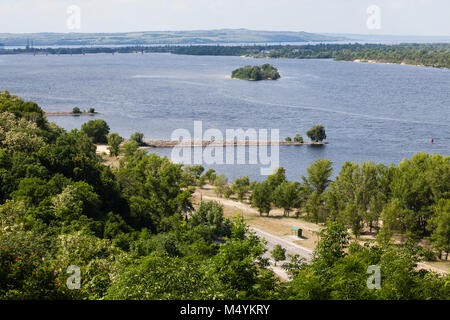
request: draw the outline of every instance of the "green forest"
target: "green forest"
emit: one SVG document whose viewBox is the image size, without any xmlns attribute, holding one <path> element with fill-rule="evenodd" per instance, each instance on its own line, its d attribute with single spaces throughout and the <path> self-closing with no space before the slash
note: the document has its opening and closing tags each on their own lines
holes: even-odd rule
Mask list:
<svg viewBox="0 0 450 320">
<path fill-rule="evenodd" d="M 0 299 L 200 299 L 286 299 L 290 300 L 325 299 L 450 299 L 450 277 L 417 268 L 418 262 L 427 259 L 446 259 L 450 250 L 450 158 L 439 155 L 418 154 L 395 165 L 388 166 L 371 163 L 346 163 L 335 179 L 331 181 L 332 163 L 324 158 L 312 163 L 306 176 L 300 178 L 299 182 L 286 180 L 284 169 L 280 168 L 262 182 L 251 182 L 244 178 L 239 179 L 230 187 L 211 170 L 204 173 L 203 167 L 190 167 L 172 163 L 167 159 L 139 150 L 136 140 L 124 145 L 118 167 L 107 166 L 101 156 L 96 154 L 95 140 L 105 140 L 116 150 L 121 141 L 117 134 L 109 134 L 110 127 L 102 120 L 88 123 L 79 130 L 67 131 L 48 121 L 43 111 L 36 103 L 26 101 L 5 91 L 0 94 L 0 250 Z M 249 192 L 251 204 L 263 214 L 269 215 L 274 205 L 283 208 L 288 216 L 292 212 L 304 214 L 302 218 L 324 224 L 319 241 L 310 264 L 294 255 L 284 267 L 290 276 L 291 281 L 280 281 L 269 267 L 268 259 L 263 256 L 267 249 L 264 242 L 251 231 L 240 216 L 227 220 L 219 203 L 205 200 L 195 209 L 191 200 L 194 188 L 207 182 L 212 183 L 221 193 L 244 195 Z M 369 289 L 367 285 L 367 267 L 378 264 L 381 269 L 381 288 Z M 79 266 L 82 281 L 79 289 L 70 290 L 67 285 L 69 266 Z M 367 229 L 377 233 L 377 240 L 361 244 L 358 240 L 362 232 Z M 432 246 L 429 250 L 421 246 L 423 239 L 431 239 Z"/>
<path fill-rule="evenodd" d="M 200 46 L 178 47 L 170 51 L 177 54 L 208 55 L 245 56 L 259 58 L 279 58 L 302 59 L 334 59 L 338 61 L 371 60 L 379 62 L 389 63 L 419 65 L 441 68 L 450 68 L 450 44 L 402 44 L 394 45 L 372 44 L 319 44 L 315 45 L 302 45 L 266 46 Z"/>
<path fill-rule="evenodd" d="M 277 69 L 269 64 L 265 64 L 261 66 L 247 66 L 233 70 L 231 77 L 236 79 L 257 81 L 262 80 L 276 80 L 281 77 Z"/>
</svg>

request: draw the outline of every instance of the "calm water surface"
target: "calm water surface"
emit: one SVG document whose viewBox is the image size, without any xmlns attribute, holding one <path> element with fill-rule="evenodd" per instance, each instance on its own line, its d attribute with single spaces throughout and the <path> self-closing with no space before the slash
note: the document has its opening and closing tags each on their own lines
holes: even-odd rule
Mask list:
<svg viewBox="0 0 450 320">
<path fill-rule="evenodd" d="M 75 106 L 85 109 L 94 107 L 109 124 L 112 132 L 127 136 L 136 131 L 141 131 L 149 138 L 169 138 L 174 129 L 184 128 L 193 132 L 193 121 L 202 120 L 204 129 L 217 128 L 225 132 L 225 128 L 278 128 L 282 138 L 300 133 L 305 137 L 305 132 L 314 124 L 323 124 L 326 128 L 329 144 L 324 147 L 280 147 L 280 165 L 284 166 L 290 179 L 299 180 L 311 162 L 318 158 L 328 158 L 334 162 L 334 167 L 337 172 L 345 161 L 372 161 L 385 164 L 396 163 L 419 152 L 450 154 L 450 70 L 398 65 L 339 62 L 328 60 L 273 60 L 232 57 L 184 56 L 165 54 L 132 54 L 114 55 L 99 54 L 80 56 L 0 56 L 0 90 L 5 89 L 28 100 L 33 100 L 46 110 L 70 110 Z M 249 82 L 229 79 L 229 75 L 233 69 L 249 64 L 270 63 L 278 68 L 282 77 L 279 81 Z M 231 179 L 245 175 L 257 180 L 264 178 L 260 174 L 260 165 L 212 165 Z M 51 117 L 50 120 L 67 129 L 80 128 L 81 124 L 93 118 L 84 117 Z M 154 151 L 170 157 L 171 149 Z"/>
</svg>

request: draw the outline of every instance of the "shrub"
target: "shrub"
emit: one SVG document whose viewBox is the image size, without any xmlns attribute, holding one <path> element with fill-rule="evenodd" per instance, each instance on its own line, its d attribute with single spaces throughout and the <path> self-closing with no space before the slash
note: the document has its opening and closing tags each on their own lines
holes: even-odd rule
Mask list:
<svg viewBox="0 0 450 320">
<path fill-rule="evenodd" d="M 304 141 L 302 136 L 298 133 L 297 133 L 294 138 L 294 141 L 299 143 L 303 143 Z"/>
</svg>

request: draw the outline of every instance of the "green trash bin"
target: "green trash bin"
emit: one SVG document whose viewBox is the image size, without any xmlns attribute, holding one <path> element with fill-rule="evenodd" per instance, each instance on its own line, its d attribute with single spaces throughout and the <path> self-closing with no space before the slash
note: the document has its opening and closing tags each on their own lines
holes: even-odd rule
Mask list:
<svg viewBox="0 0 450 320">
<path fill-rule="evenodd" d="M 291 229 L 292 231 L 296 232 L 298 237 L 301 238 L 302 238 L 302 229 L 295 227 L 292 226 Z"/>
</svg>

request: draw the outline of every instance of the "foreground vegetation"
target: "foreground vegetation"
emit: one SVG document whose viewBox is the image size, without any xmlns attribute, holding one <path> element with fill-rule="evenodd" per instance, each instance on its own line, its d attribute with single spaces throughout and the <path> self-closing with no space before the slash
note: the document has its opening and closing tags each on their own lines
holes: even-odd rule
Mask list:
<svg viewBox="0 0 450 320">
<path fill-rule="evenodd" d="M 443 251 L 448 240 L 448 203 L 449 199 L 448 158 L 420 154 L 396 167 L 375 166 L 375 182 L 369 179 L 359 179 L 358 170 L 348 174 L 354 165 L 347 165 L 336 181 L 330 184 L 328 163 L 319 162 L 313 165 L 303 184 L 284 181 L 281 169 L 261 184 L 253 184 L 244 178 L 236 182 L 232 192 L 244 195 L 252 187 L 252 202 L 257 203 L 258 189 L 267 190 L 288 202 L 291 196 L 304 195 L 303 201 L 312 219 L 328 220 L 311 263 L 307 264 L 297 257 L 291 257 L 290 263 L 284 266 L 291 276 L 291 281 L 281 282 L 276 278 L 264 256 L 265 244 L 249 230 L 240 218 L 232 220 L 224 218 L 222 206 L 214 202 L 203 202 L 195 211 L 191 203 L 192 185 L 221 180 L 212 170 L 204 173 L 201 167 L 184 167 L 157 156 L 138 151 L 136 141 L 127 144 L 118 169 L 105 166 L 97 154 L 93 140 L 99 130 L 106 134 L 107 124 L 102 122 L 87 125 L 81 130 L 66 131 L 48 122 L 39 106 L 4 92 L 0 94 L 0 239 L 0 299 L 450 299 L 450 289 L 446 284 L 450 279 L 424 270 L 417 271 L 416 263 L 422 256 L 413 240 L 394 245 L 387 240 L 390 233 L 399 230 L 415 236 L 435 234 L 445 246 L 438 247 Z M 363 215 L 361 223 L 374 224 L 379 210 L 389 223 L 382 241 L 361 246 L 357 241 L 350 242 L 346 226 L 353 226 L 358 213 Z M 380 265 L 382 282 L 380 290 L 371 290 L 366 287 L 367 269 L 371 265 Z M 66 284 L 68 277 L 67 268 L 72 265 L 80 267 L 82 280 L 80 289 L 69 290 Z M 107 135 L 112 145 L 119 145 L 120 137 Z M 364 177 L 372 177 L 373 167 L 363 168 Z M 286 214 L 291 210 L 286 203 Z"/>
</svg>

